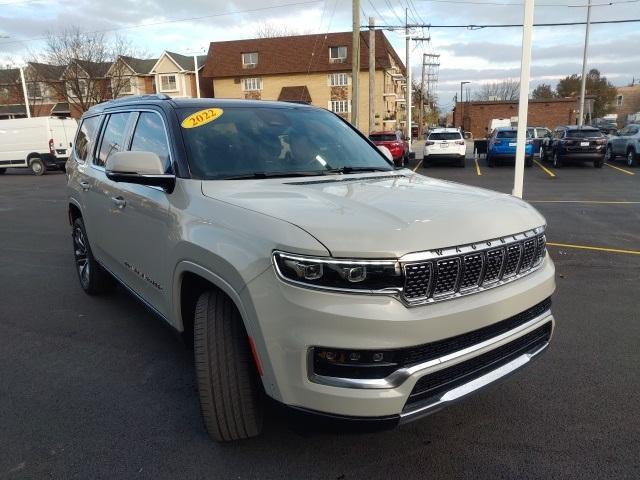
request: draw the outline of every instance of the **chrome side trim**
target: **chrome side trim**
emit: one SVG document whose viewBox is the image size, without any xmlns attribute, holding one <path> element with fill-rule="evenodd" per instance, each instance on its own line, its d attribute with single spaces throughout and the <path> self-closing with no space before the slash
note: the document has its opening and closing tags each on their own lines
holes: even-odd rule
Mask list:
<svg viewBox="0 0 640 480">
<path fill-rule="evenodd" d="M 309 382 L 343 388 L 366 389 L 388 389 L 398 387 L 411 377 L 415 375 L 421 375 L 434 366 L 450 363 L 461 357 L 478 351 L 512 337 L 514 340 L 530 328 L 547 322 L 551 316 L 551 309 L 531 320 L 511 330 L 474 345 L 438 358 L 409 367 L 400 368 L 383 379 L 364 379 L 333 377 L 318 375 L 314 373 L 313 364 L 313 347 L 309 348 L 307 354 L 307 369 Z"/>
<path fill-rule="evenodd" d="M 445 407 L 447 404 L 451 403 L 507 376 L 529 363 L 545 350 L 548 346 L 550 342 L 546 342 L 537 349 L 524 354 L 514 359 L 508 363 L 502 366 L 453 389 L 446 392 L 439 398 L 434 400 L 429 403 L 408 411 L 400 413 L 400 423 L 405 423 L 411 421 Z"/>
</svg>

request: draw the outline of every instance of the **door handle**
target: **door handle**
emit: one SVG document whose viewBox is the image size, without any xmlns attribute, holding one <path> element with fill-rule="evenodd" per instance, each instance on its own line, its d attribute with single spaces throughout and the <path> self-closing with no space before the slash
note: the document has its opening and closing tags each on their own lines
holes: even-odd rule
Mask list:
<svg viewBox="0 0 640 480">
<path fill-rule="evenodd" d="M 79 183 L 82 190 L 86 192 L 87 191 L 88 191 L 90 187 L 90 183 L 85 181 L 80 181 Z"/>
<path fill-rule="evenodd" d="M 123 209 L 126 205 L 126 201 L 123 197 L 119 196 L 115 196 L 117 197 L 111 197 L 111 199 L 114 205 L 120 209 Z"/>
</svg>

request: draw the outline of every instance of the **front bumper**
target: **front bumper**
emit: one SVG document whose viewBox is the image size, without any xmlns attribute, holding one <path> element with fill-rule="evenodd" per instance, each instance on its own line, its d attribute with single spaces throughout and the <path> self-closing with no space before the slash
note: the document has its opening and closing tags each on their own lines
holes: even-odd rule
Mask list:
<svg viewBox="0 0 640 480">
<path fill-rule="evenodd" d="M 554 320 L 549 312 L 509 333 L 441 358 L 416 366 L 395 375 L 395 379 L 378 379 L 375 387 L 362 386 L 361 382 L 324 384 L 314 377 L 309 365 L 309 351 L 314 346 L 328 346 L 338 349 L 398 349 L 439 341 L 480 329 L 516 315 L 548 298 L 555 288 L 553 263 L 547 254 L 541 267 L 525 277 L 491 290 L 434 304 L 409 308 L 393 297 L 344 294 L 311 290 L 287 284 L 279 280 L 271 268 L 248 284 L 242 295 L 249 316 L 249 331 L 255 342 L 264 372 L 263 381 L 266 392 L 277 401 L 301 409 L 325 413 L 334 416 L 359 417 L 383 417 L 396 416 L 404 421 L 440 408 L 448 403 L 512 372 L 536 356 L 540 352 L 523 352 L 509 364 L 484 373 L 470 383 L 457 384 L 451 392 L 438 392 L 436 398 L 422 398 L 408 409 L 408 401 L 420 379 L 468 361 L 508 344 L 546 324 L 552 329 Z"/>
</svg>

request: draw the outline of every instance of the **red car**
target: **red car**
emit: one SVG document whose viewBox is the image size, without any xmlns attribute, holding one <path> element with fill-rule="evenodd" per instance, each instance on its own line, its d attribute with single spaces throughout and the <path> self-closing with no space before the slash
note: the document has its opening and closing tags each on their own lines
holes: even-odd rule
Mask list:
<svg viewBox="0 0 640 480">
<path fill-rule="evenodd" d="M 402 166 L 409 162 L 409 145 L 404 136 L 401 132 L 387 131 L 380 131 L 378 132 L 371 132 L 369 138 L 376 146 L 384 146 L 389 149 L 393 157 L 394 162 L 396 166 Z"/>
</svg>

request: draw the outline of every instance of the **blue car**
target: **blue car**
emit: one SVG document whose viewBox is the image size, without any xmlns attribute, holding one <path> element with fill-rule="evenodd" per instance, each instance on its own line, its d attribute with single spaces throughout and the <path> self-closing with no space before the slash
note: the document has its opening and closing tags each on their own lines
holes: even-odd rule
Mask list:
<svg viewBox="0 0 640 480">
<path fill-rule="evenodd" d="M 507 160 L 513 160 L 515 163 L 517 129 L 513 127 L 497 127 L 491 134 L 488 140 L 486 159 L 488 167 L 494 167 L 498 161 Z M 527 138 L 525 148 L 525 166 L 530 168 L 533 164 L 533 153 L 534 155 L 533 142 L 529 132 L 527 132 Z"/>
</svg>

